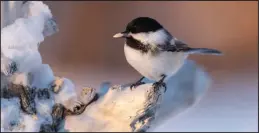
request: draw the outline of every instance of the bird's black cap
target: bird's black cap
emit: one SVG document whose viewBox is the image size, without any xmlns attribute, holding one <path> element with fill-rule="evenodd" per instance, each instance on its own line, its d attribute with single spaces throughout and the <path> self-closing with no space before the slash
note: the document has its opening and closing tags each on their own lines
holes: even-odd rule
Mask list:
<svg viewBox="0 0 259 133">
<path fill-rule="evenodd" d="M 149 32 L 153 31 L 153 32 L 158 30 L 164 27 L 158 22 L 154 19 L 153 18 L 145 17 L 139 17 L 134 19 L 129 23 L 128 24 L 126 28 L 126 31 L 123 31 L 129 33 L 129 32 L 134 33 Z"/>
</svg>

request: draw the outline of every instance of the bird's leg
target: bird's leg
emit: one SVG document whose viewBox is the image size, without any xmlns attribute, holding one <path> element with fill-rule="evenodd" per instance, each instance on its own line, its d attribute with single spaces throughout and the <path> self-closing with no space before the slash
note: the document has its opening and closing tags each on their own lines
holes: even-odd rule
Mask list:
<svg viewBox="0 0 259 133">
<path fill-rule="evenodd" d="M 140 78 L 137 82 L 132 84 L 130 87 L 131 91 L 132 89 L 133 88 L 134 88 L 140 85 L 144 84 L 146 83 L 141 81 L 146 77 L 141 77 L 143 78 Z"/>
<path fill-rule="evenodd" d="M 153 86 L 155 90 L 155 91 L 159 90 L 160 87 L 164 87 L 165 89 L 164 91 L 165 93 L 167 88 L 165 82 L 164 84 L 164 80 L 166 76 L 167 75 L 162 75 L 162 77 L 159 81 L 154 83 Z"/>
</svg>

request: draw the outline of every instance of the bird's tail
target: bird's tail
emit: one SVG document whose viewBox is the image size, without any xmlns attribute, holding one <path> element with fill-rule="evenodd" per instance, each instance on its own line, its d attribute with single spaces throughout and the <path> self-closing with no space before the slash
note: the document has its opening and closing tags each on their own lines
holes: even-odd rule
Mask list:
<svg viewBox="0 0 259 133">
<path fill-rule="evenodd" d="M 218 55 L 222 55 L 222 52 L 218 50 L 206 48 L 190 48 L 187 52 L 186 50 L 187 53 L 192 54 L 203 54 Z"/>
</svg>

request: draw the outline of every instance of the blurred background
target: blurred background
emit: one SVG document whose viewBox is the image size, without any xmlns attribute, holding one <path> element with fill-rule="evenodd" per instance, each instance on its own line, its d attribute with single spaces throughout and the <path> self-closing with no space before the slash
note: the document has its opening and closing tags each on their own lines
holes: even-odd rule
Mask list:
<svg viewBox="0 0 259 133">
<path fill-rule="evenodd" d="M 57 76 L 62 76 L 70 79 L 75 83 L 77 88 L 88 86 L 98 88 L 102 82 L 109 81 L 115 84 L 123 84 L 135 81 L 141 77 L 126 61 L 123 50 L 124 39 L 113 39 L 112 36 L 116 33 L 124 30 L 127 23 L 133 19 L 140 16 L 148 16 L 156 19 L 176 37 L 194 47 L 205 47 L 219 49 L 224 53 L 224 56 L 211 56 L 193 55 L 189 58 L 194 60 L 210 74 L 213 80 L 213 83 L 206 95 L 196 107 L 175 117 L 162 126 L 157 129 L 157 131 L 258 131 L 258 5 L 258 1 L 248 2 L 182 2 L 178 1 L 156 2 L 94 2 L 86 1 L 78 2 L 67 1 L 61 2 L 47 1 L 58 24 L 60 29 L 59 33 L 46 39 L 40 47 L 43 62 L 50 65 Z"/>
</svg>

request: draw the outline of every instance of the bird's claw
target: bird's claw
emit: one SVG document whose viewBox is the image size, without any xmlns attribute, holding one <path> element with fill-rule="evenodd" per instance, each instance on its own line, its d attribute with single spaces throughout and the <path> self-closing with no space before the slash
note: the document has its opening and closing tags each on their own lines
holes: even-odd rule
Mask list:
<svg viewBox="0 0 259 133">
<path fill-rule="evenodd" d="M 156 82 L 152 85 L 155 90 L 155 91 L 159 90 L 160 87 L 163 87 L 164 88 L 164 92 L 166 92 L 167 89 L 166 84 L 167 83 L 161 82 Z"/>
<path fill-rule="evenodd" d="M 135 82 L 137 83 L 133 83 L 130 87 L 130 90 L 134 90 L 132 89 L 135 88 L 139 86 L 140 85 L 145 84 L 145 82 Z"/>
</svg>

